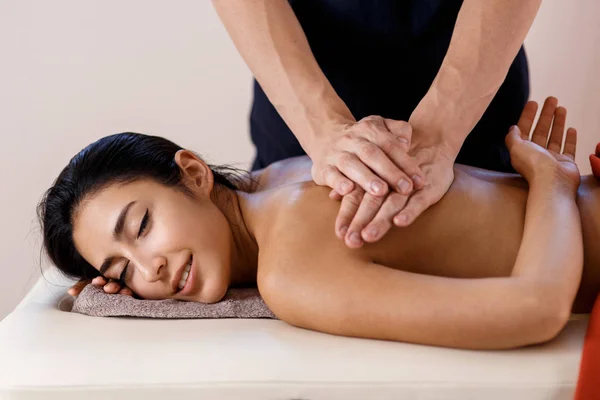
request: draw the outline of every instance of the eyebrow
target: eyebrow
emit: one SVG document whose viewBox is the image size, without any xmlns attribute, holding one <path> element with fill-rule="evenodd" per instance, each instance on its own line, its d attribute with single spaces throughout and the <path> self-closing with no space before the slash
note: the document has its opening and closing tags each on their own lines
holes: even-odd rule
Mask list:
<svg viewBox="0 0 600 400">
<path fill-rule="evenodd" d="M 129 210 L 137 201 L 132 201 L 125 206 L 120 213 L 114 228 L 113 236 L 116 240 L 120 240 L 122 236 L 127 215 Z M 115 257 L 107 257 L 103 262 L 99 270 L 100 274 L 104 275 L 104 274 L 111 264 Z"/>
</svg>

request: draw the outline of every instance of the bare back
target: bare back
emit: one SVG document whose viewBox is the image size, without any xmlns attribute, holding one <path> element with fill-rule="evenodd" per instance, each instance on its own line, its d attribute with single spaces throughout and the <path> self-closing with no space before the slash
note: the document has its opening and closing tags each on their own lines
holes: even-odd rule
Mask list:
<svg viewBox="0 0 600 400">
<path fill-rule="evenodd" d="M 273 268 L 285 261 L 286 246 L 305 246 L 308 250 L 317 248 L 332 254 L 332 261 L 337 254 L 349 255 L 396 269 L 423 274 L 459 278 L 473 278 L 509 276 L 513 268 L 522 238 L 528 189 L 527 183 L 517 175 L 492 172 L 456 164 L 454 182 L 442 200 L 422 214 L 413 224 L 405 228 L 394 227 L 377 243 L 367 243 L 359 249 L 350 249 L 334 235 L 334 223 L 341 203 L 328 199 L 329 188 L 317 186 L 311 181 L 288 184 L 273 190 L 273 201 L 270 206 L 272 217 L 264 234 L 257 236 L 259 248 L 264 250 L 261 259 L 278 260 L 267 264 Z M 596 249 L 599 238 L 600 216 L 600 182 L 591 178 L 583 181 L 578 202 L 581 210 L 586 251 L 586 262 L 581 289 L 574 307 L 574 312 L 586 312 L 591 306 L 600 282 L 600 258 Z M 340 264 L 340 275 L 345 267 Z"/>
</svg>

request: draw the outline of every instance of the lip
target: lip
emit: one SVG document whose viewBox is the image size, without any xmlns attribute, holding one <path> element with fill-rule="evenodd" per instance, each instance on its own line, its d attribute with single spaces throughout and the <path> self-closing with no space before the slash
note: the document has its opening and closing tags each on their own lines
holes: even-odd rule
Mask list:
<svg viewBox="0 0 600 400">
<path fill-rule="evenodd" d="M 178 293 L 179 291 L 178 285 L 182 277 L 184 271 L 188 264 L 189 260 L 192 256 L 190 253 L 190 257 L 187 258 L 185 264 L 182 265 L 176 273 L 173 280 L 172 281 L 172 288 L 174 292 L 174 293 Z M 192 258 L 192 268 L 193 266 L 193 262 L 194 260 Z M 188 276 L 188 280 L 189 282 L 189 278 Z M 191 274 L 191 269 L 190 272 Z M 187 281 L 186 284 L 187 286 Z"/>
</svg>

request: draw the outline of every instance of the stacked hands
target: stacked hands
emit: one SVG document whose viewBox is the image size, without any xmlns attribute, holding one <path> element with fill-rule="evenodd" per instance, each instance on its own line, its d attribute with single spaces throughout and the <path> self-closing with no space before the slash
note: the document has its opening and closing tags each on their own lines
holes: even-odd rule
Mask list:
<svg viewBox="0 0 600 400">
<path fill-rule="evenodd" d="M 311 155 L 313 162 L 311 174 L 316 183 L 334 188 L 330 193 L 330 198 L 342 202 L 335 225 L 335 234 L 351 248 L 359 248 L 364 242 L 375 242 L 385 235 L 393 224 L 400 227 L 408 226 L 426 209 L 440 200 L 449 188 L 454 178 L 453 165 L 456 156 L 440 142 L 419 143 L 412 138 L 412 129 L 409 123 L 370 115 L 356 123 L 343 126 L 341 135 L 336 137 L 327 145 L 320 146 L 323 152 Z M 567 190 L 575 196 L 580 182 L 580 174 L 575 162 L 577 131 L 573 128 L 567 129 L 565 139 L 566 108 L 557 106 L 557 98 L 549 97 L 544 103 L 538 122 L 531 132 L 539 104 L 532 101 L 527 103 L 517 125 L 512 127 L 505 139 L 513 167 L 531 184 L 543 185 L 553 190 Z M 114 281 L 108 281 L 102 277 L 96 277 L 90 283 L 104 287 L 105 292 L 133 295 L 131 290 Z M 589 156 L 594 175 L 600 179 L 600 142 L 595 153 Z M 90 282 L 81 280 L 68 290 L 75 297 Z"/>
</svg>

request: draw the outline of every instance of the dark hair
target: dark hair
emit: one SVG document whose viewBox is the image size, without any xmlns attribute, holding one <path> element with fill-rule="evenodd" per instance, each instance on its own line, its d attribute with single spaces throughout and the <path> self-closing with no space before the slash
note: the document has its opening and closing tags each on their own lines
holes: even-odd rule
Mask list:
<svg viewBox="0 0 600 400">
<path fill-rule="evenodd" d="M 71 159 L 50 188 L 45 193 L 37 208 L 39 221 L 42 229 L 44 249 L 55 266 L 67 276 L 79 279 L 90 279 L 101 274 L 81 256 L 75 247 L 73 239 L 73 215 L 83 199 L 112 184 L 132 182 L 144 178 L 148 178 L 191 196 L 191 192 L 182 181 L 181 171 L 174 159 L 175 153 L 183 148 L 165 138 L 130 132 L 125 132 L 105 137 L 87 146 Z M 240 175 L 249 173 L 229 166 L 217 166 L 209 165 L 213 173 L 215 184 L 231 190 L 243 190 Z"/>
</svg>

